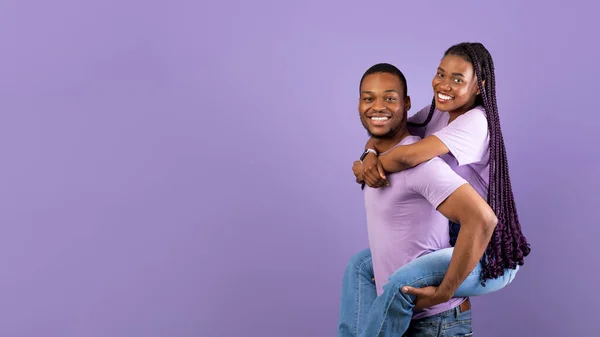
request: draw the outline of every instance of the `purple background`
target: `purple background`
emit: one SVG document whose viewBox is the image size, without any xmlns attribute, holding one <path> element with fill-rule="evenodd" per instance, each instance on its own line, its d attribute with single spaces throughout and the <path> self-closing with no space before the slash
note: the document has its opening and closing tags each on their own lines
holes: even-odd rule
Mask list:
<svg viewBox="0 0 600 337">
<path fill-rule="evenodd" d="M 485 42 L 495 58 L 500 109 L 519 214 L 534 251 L 514 283 L 500 293 L 474 299 L 474 329 L 478 336 L 595 336 L 599 297 L 597 257 L 599 186 L 597 94 L 598 86 L 597 15 L 592 1 L 568 1 L 570 8 L 555 1 L 434 1 L 424 2 L 270 1 L 205 2 L 191 1 L 0 1 L 0 112 L 0 152 L 3 160 L 0 178 L 0 336 L 50 337 L 335 336 L 341 276 L 349 256 L 367 245 L 363 200 L 350 168 L 367 138 L 357 116 L 357 87 L 360 76 L 372 64 L 383 61 L 395 63 L 406 73 L 415 111 L 431 101 L 431 79 L 445 48 L 464 39 Z"/>
</svg>

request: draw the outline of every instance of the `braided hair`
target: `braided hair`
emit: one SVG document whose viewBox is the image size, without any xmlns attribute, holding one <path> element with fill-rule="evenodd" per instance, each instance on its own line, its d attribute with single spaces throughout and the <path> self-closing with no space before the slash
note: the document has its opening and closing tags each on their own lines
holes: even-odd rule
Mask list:
<svg viewBox="0 0 600 337">
<path fill-rule="evenodd" d="M 522 232 L 519 221 L 510 179 L 507 156 L 501 128 L 496 99 L 494 66 L 491 54 L 481 43 L 470 43 L 464 42 L 450 47 L 443 56 L 452 55 L 461 57 L 472 64 L 477 77 L 477 81 L 480 93 L 476 98 L 475 106 L 480 105 L 484 107 L 486 114 L 490 139 L 489 143 L 490 159 L 488 202 L 498 218 L 498 222 L 491 239 L 481 260 L 483 267 L 481 274 L 482 283 L 485 287 L 485 279 L 493 279 L 503 275 L 506 268 L 513 269 L 524 264 L 524 259 L 530 252 L 530 246 Z M 433 115 L 435 107 L 435 96 L 428 115 L 424 123 L 408 123 L 413 127 L 424 127 L 429 123 Z"/>
</svg>

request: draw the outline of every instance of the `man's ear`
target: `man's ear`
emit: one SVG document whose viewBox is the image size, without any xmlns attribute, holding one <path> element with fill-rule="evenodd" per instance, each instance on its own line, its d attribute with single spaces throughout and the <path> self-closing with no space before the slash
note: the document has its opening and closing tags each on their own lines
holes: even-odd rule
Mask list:
<svg viewBox="0 0 600 337">
<path fill-rule="evenodd" d="M 411 106 L 411 101 L 410 96 L 407 95 L 404 100 L 405 102 L 405 112 L 408 112 L 410 110 Z"/>
</svg>

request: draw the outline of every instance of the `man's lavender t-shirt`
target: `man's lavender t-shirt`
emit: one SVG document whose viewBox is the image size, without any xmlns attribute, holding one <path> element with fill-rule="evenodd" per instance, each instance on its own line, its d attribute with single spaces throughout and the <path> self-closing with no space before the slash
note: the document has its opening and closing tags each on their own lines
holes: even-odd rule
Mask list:
<svg viewBox="0 0 600 337">
<path fill-rule="evenodd" d="M 449 247 L 449 220 L 437 211 L 437 207 L 458 188 L 467 182 L 458 175 L 440 158 L 434 158 L 415 167 L 398 173 L 388 174 L 389 187 L 376 189 L 365 187 L 365 202 L 370 251 L 371 250 L 377 292 L 380 296 L 389 277 L 400 268 L 409 262 L 421 256 L 437 250 Z M 427 309 L 421 312 L 415 312 L 414 319 L 433 315 L 454 308 L 465 299 L 454 298 L 447 302 Z M 419 141 L 420 137 L 410 136 L 403 139 L 398 145 L 406 145 Z"/>
<path fill-rule="evenodd" d="M 425 128 L 409 128 L 410 132 L 423 138 L 433 135 L 442 141 L 450 151 L 450 153 L 440 156 L 454 171 L 462 177 L 487 201 L 488 197 L 489 179 L 489 136 L 487 119 L 483 107 L 478 106 L 458 117 L 449 124 L 449 114 L 435 109 L 431 120 Z M 430 110 L 430 106 L 427 106 L 409 118 L 409 122 L 421 123 L 425 121 Z"/>
</svg>

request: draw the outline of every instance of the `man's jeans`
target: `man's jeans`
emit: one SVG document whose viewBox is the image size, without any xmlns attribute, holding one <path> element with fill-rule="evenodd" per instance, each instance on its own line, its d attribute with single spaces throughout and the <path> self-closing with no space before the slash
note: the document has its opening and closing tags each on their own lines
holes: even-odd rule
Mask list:
<svg viewBox="0 0 600 337">
<path fill-rule="evenodd" d="M 460 307 L 457 307 L 452 309 L 435 315 L 412 321 L 407 332 L 402 336 L 409 337 L 455 337 L 472 336 L 471 309 L 461 312 Z"/>
<path fill-rule="evenodd" d="M 342 285 L 341 309 L 338 330 L 338 337 L 367 337 L 400 336 L 409 329 L 411 324 L 415 325 L 410 328 L 420 330 L 420 322 L 431 322 L 426 324 L 434 325 L 431 321 L 445 322 L 452 317 L 443 313 L 428 318 L 412 321 L 412 313 L 415 297 L 401 292 L 400 288 L 404 285 L 410 285 L 415 287 L 436 286 L 440 284 L 447 270 L 454 248 L 446 248 L 420 257 L 401 268 L 388 279 L 388 283 L 384 287 L 384 293 L 378 297 L 373 279 L 374 276 L 370 250 L 367 249 L 353 256 L 347 266 Z M 455 297 L 464 297 L 481 295 L 497 291 L 511 282 L 518 270 L 506 270 L 504 275 L 496 279 L 486 281 L 485 288 L 480 283 L 481 264 L 479 264 L 455 292 Z M 469 311 L 454 318 L 460 320 L 467 315 L 471 316 Z M 445 336 L 444 333 L 432 336 Z"/>
</svg>

